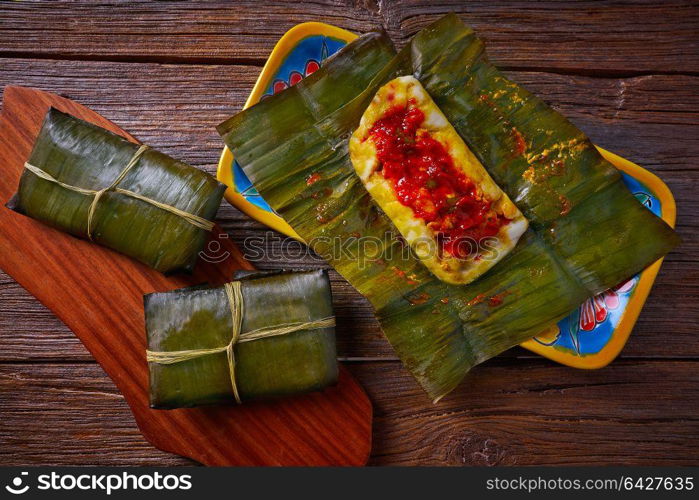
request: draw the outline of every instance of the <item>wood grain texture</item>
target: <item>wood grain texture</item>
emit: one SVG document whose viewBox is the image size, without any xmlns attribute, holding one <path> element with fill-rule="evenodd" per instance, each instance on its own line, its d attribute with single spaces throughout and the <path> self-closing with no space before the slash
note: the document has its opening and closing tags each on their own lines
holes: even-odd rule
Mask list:
<svg viewBox="0 0 699 500">
<path fill-rule="evenodd" d="M 257 0 L 227 1 L 149 2 L 59 2 L 46 0 L 37 2 L 2 2 L 4 21 L 0 27 L 0 52 L 10 56 L 38 55 L 54 58 L 119 60 L 154 60 L 174 62 L 254 63 L 261 65 L 281 34 L 296 24 L 312 20 L 321 20 L 359 33 L 383 27 L 400 45 L 427 24 L 447 12 L 455 11 L 489 41 L 489 53 L 496 64 L 507 67 L 554 68 L 567 71 L 658 72 L 699 72 L 699 48 L 696 44 L 696 28 L 699 18 L 696 7 L 689 2 L 678 0 L 659 2 L 640 1 L 610 2 L 552 0 L 537 2 L 515 0 L 494 2 L 487 0 L 475 1 L 447 0 L 437 3 L 418 0 L 381 0 L 267 1 L 262 12 Z"/>
<path fill-rule="evenodd" d="M 699 363 L 671 361 L 620 361 L 601 371 L 582 371 L 554 365 L 541 359 L 521 361 L 491 360 L 472 372 L 467 381 L 437 406 L 416 391 L 410 375 L 397 361 L 350 364 L 351 373 L 361 381 L 375 403 L 375 446 L 372 465 L 592 465 L 692 465 L 699 461 L 699 417 L 696 412 L 696 402 L 699 397 Z M 22 465 L 78 464 L 83 465 L 186 465 L 192 462 L 163 453 L 149 446 L 134 427 L 126 403 L 95 364 L 28 364 L 0 364 L 0 391 L 3 395 L 3 424 L 0 428 L 0 463 Z M 42 420 L 44 427 L 28 429 L 26 421 Z M 109 449 L 109 453 L 94 454 L 96 449 Z M 46 448 L 46 439 L 51 439 L 55 446 Z"/>
<path fill-rule="evenodd" d="M 699 324 L 699 262 L 670 262 L 666 260 L 631 336 L 621 355 L 622 358 L 699 359 L 699 339 L 696 334 Z M 88 361 L 92 359 L 79 341 L 53 314 L 21 287 L 5 275 L 0 274 L 0 362 L 37 361 Z M 334 302 L 337 319 L 338 354 L 341 359 L 360 360 L 397 360 L 396 356 L 381 332 L 368 303 L 344 281 L 331 270 Z M 516 348 L 501 354 L 505 357 L 534 358 L 539 357 L 522 349 Z M 668 315 L 668 304 L 675 304 L 680 313 Z M 271 269 L 281 267 L 278 263 L 266 261 L 262 267 Z M 298 268 L 303 262 L 291 262 L 289 267 Z"/>
<path fill-rule="evenodd" d="M 338 324 L 339 355 L 354 360 L 348 367 L 366 388 L 376 408 L 372 464 L 542 464 L 698 464 L 696 408 L 699 404 L 695 374 L 699 355 L 699 202 L 696 193 L 699 178 L 699 7 L 696 2 L 626 1 L 468 1 L 325 1 L 313 2 L 272 2 L 260 13 L 259 2 L 131 2 L 127 5 L 102 2 L 0 2 L 0 85 L 28 85 L 60 93 L 93 108 L 159 149 L 213 173 L 222 145 L 213 127 L 243 104 L 276 40 L 292 25 L 309 20 L 324 21 L 357 31 L 383 25 L 399 46 L 424 25 L 452 9 L 487 38 L 489 55 L 513 78 L 559 109 L 600 145 L 654 171 L 670 186 L 678 203 L 678 229 L 685 242 L 666 259 L 632 335 L 619 360 L 601 371 L 588 372 L 557 366 L 518 347 L 475 369 L 467 382 L 441 404 L 433 407 L 400 364 L 381 335 L 366 302 L 336 274 L 331 273 Z M 188 464 L 184 459 L 158 451 L 142 439 L 124 401 L 76 337 L 43 306 L 6 275 L 0 274 L 0 408 L 10 410 L 0 423 L 0 464 Z M 263 242 L 266 254 L 253 262 L 261 268 L 325 266 L 318 258 L 283 253 L 288 242 L 224 203 L 217 221 L 250 258 L 245 242 L 252 238 Z M 55 435 L 65 435 L 54 448 L 44 444 Z"/>
<path fill-rule="evenodd" d="M 200 259 L 191 277 L 168 277 L 115 252 L 57 231 L 2 206 L 0 210 L 0 267 L 36 297 L 73 331 L 114 382 L 127 401 L 144 436 L 158 448 L 191 458 L 208 465 L 363 465 L 369 457 L 371 438 L 371 405 L 362 389 L 345 370 L 341 371 L 338 384 L 321 392 L 261 403 L 163 411 L 149 409 L 143 295 L 202 283 L 219 284 L 227 282 L 235 269 L 253 269 L 226 235 L 216 229 L 211 236 L 229 256 L 213 265 L 210 260 Z M 0 125 L 0 198 L 5 201 L 12 196 L 46 112 L 51 106 L 135 140 L 112 123 L 85 107 L 53 94 L 22 87 L 5 87 Z"/>
</svg>

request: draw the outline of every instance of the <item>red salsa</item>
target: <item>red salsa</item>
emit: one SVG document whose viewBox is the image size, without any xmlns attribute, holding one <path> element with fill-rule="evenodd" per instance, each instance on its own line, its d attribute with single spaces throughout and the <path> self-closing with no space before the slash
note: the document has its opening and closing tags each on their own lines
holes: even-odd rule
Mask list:
<svg viewBox="0 0 699 500">
<path fill-rule="evenodd" d="M 478 250 L 478 243 L 484 238 L 497 235 L 501 226 L 510 221 L 491 210 L 491 202 L 482 197 L 478 188 L 454 163 L 446 148 L 423 129 L 419 130 L 424 118 L 424 113 L 416 107 L 414 99 L 410 99 L 407 106 L 395 106 L 373 124 L 369 134 L 376 147 L 382 175 L 391 183 L 400 202 L 413 210 L 416 216 L 424 220 L 436 235 L 441 249 L 456 258 L 467 258 Z"/>
</svg>

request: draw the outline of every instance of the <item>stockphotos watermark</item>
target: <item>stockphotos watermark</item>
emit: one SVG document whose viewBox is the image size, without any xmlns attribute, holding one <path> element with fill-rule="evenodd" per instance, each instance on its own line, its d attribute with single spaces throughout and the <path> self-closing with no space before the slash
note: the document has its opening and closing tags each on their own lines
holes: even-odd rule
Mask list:
<svg viewBox="0 0 699 500">
<path fill-rule="evenodd" d="M 350 234 L 341 236 L 317 236 L 305 244 L 300 241 L 271 232 L 247 237 L 242 242 L 242 248 L 245 258 L 251 262 L 277 262 L 307 260 L 322 262 L 313 249 L 331 261 L 341 260 L 357 262 L 360 269 L 377 262 L 386 261 L 398 262 L 403 261 L 407 262 L 416 255 L 423 260 L 441 256 L 444 252 L 444 246 L 433 238 L 427 236 L 414 238 L 409 246 L 401 236 L 391 231 L 379 236 L 363 236 Z M 479 261 L 497 261 L 500 257 L 500 240 L 496 237 L 486 237 L 478 239 L 462 237 L 450 244 L 450 254 L 455 255 L 477 257 Z M 204 261 L 217 264 L 231 258 L 231 253 L 221 241 L 229 239 L 229 234 L 222 233 L 210 240 L 199 255 Z"/>
<path fill-rule="evenodd" d="M 185 491 L 192 489 L 192 477 L 188 474 L 164 474 L 159 472 L 137 473 L 130 472 L 110 473 L 61 473 L 53 472 L 36 474 L 32 477 L 28 471 L 23 471 L 10 480 L 9 484 L 5 485 L 5 490 L 14 495 L 22 495 L 30 491 L 69 492 L 97 492 L 109 495 L 115 492 L 132 491 L 160 491 L 164 492 Z"/>
</svg>

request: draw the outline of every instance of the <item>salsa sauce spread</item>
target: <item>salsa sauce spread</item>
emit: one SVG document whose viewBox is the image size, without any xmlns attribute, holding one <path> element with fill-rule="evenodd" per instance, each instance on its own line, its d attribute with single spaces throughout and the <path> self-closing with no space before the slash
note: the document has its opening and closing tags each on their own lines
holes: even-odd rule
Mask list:
<svg viewBox="0 0 699 500">
<path fill-rule="evenodd" d="M 501 226 L 510 221 L 491 210 L 491 202 L 482 197 L 477 187 L 454 163 L 446 148 L 425 130 L 419 130 L 425 117 L 423 112 L 417 107 L 414 99 L 410 99 L 407 105 L 391 107 L 382 118 L 374 123 L 368 135 L 375 145 L 381 173 L 392 185 L 399 201 L 412 209 L 416 216 L 424 220 L 437 237 L 440 249 L 457 258 L 466 259 L 478 250 L 478 243 L 484 238 L 497 235 Z"/>
</svg>

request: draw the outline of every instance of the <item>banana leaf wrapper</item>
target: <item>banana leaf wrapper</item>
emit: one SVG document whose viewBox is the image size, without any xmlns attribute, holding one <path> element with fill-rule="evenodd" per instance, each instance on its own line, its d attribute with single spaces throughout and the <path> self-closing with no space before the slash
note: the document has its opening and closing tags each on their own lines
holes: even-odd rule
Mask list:
<svg viewBox="0 0 699 500">
<path fill-rule="evenodd" d="M 338 373 L 334 327 L 293 332 L 236 344 L 234 348 L 236 385 L 242 402 L 305 393 L 322 389 L 337 382 Z M 229 344 L 233 335 L 230 305 L 223 287 L 189 287 L 184 289 L 146 295 L 144 299 L 148 350 L 159 352 L 217 348 Z M 288 323 L 313 321 L 333 316 L 332 300 L 329 280 L 325 270 L 289 273 L 246 273 L 240 280 L 244 306 L 241 332 Z M 173 364 L 149 363 L 150 383 L 150 403 L 153 408 L 166 409 L 235 402 L 228 360 L 225 351 Z"/>
<path fill-rule="evenodd" d="M 209 231 L 192 224 L 180 216 L 138 199 L 109 190 L 97 201 L 92 221 L 92 241 L 122 253 L 164 273 L 191 272 L 199 253 L 209 236 Z M 93 190 L 105 189 L 116 179 L 140 146 L 106 130 L 51 108 L 47 114 L 28 162 L 68 185 Z M 226 187 L 206 173 L 149 148 L 117 186 L 210 221 L 215 217 Z M 76 192 L 40 177 L 26 169 L 21 176 L 17 193 L 8 204 L 9 208 L 77 237 L 87 239 L 88 212 L 94 197 Z"/>
<path fill-rule="evenodd" d="M 326 62 L 321 69 L 293 87 L 233 117 L 219 126 L 219 132 L 252 182 L 269 204 L 324 258 L 371 302 L 383 331 L 406 366 L 434 401 L 455 388 L 472 366 L 534 336 L 564 317 L 590 296 L 612 286 L 661 257 L 678 242 L 673 230 L 641 206 L 621 183 L 618 172 L 602 158 L 580 131 L 534 96 L 504 78 L 485 58 L 482 42 L 454 16 L 447 16 L 420 32 L 402 51 L 390 59 L 386 35 L 373 33 L 359 38 Z M 476 281 L 466 286 L 450 285 L 433 277 L 411 252 L 390 220 L 379 210 L 354 173 L 348 154 L 348 140 L 377 90 L 389 80 L 408 73 L 418 78 L 492 177 L 532 223 L 512 252 Z M 315 97 L 330 79 L 341 88 L 329 90 L 320 106 Z M 545 168 L 535 169 L 530 183 L 525 174 L 539 156 Z M 554 156 L 564 164 L 560 174 L 547 171 Z M 349 67 L 355 71 L 345 79 L 339 78 Z"/>
<path fill-rule="evenodd" d="M 653 215 L 638 202 L 624 185 L 617 169 L 603 158 L 587 137 L 564 117 L 538 98 L 506 78 L 487 58 L 482 40 L 452 13 L 439 20 L 416 35 L 404 52 L 410 60 L 413 73 L 418 77 L 451 122 L 500 186 L 523 212 L 535 231 L 578 282 L 592 295 L 602 292 L 638 272 L 674 248 L 680 241 L 676 233 L 661 219 Z"/>
</svg>

